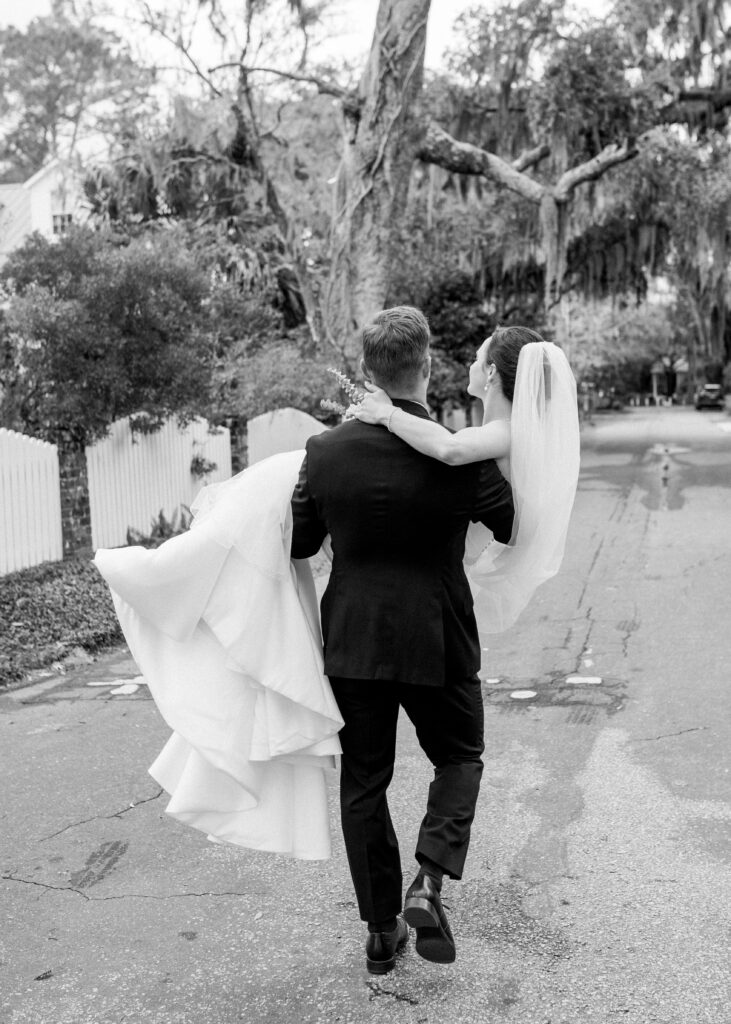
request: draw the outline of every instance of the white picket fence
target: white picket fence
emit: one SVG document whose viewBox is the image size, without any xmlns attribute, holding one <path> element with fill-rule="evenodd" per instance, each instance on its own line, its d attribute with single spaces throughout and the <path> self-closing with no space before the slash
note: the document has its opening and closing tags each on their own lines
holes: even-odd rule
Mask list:
<svg viewBox="0 0 731 1024">
<path fill-rule="evenodd" d="M 56 446 L 0 427 L 0 576 L 48 560 L 62 559 L 61 509 L 58 459 Z"/>
<path fill-rule="evenodd" d="M 169 521 L 182 505 L 188 506 L 203 485 L 228 479 L 231 475 L 230 431 L 226 428 L 218 428 L 211 434 L 207 420 L 197 419 L 181 430 L 173 419 L 153 434 L 132 433 L 128 417 L 115 422 L 108 437 L 86 449 L 91 513 L 92 542 L 94 549 L 124 545 L 129 527 L 146 534 L 150 531 L 151 522 L 161 511 Z M 196 454 L 217 466 L 203 479 L 191 475 L 191 461 Z"/>
<path fill-rule="evenodd" d="M 201 487 L 231 477 L 231 446 L 229 429 L 217 428 L 211 433 L 207 420 L 197 419 L 181 430 L 173 419 L 153 434 L 132 433 L 128 417 L 116 422 L 106 438 L 86 449 L 93 548 L 124 546 L 129 528 L 147 535 L 161 511 L 169 522 L 182 506 L 189 506 Z M 0 575 L 63 557 L 58 453 L 56 446 L 0 428 Z M 251 464 L 278 452 L 303 448 L 308 437 L 327 429 L 319 420 L 292 408 L 271 411 L 248 422 L 249 460 Z M 195 455 L 216 466 L 203 479 L 191 473 L 191 463 Z"/>
<path fill-rule="evenodd" d="M 93 548 L 125 545 L 129 526 L 146 535 L 161 511 L 169 521 L 182 505 L 189 506 L 199 489 L 206 484 L 227 479 L 231 476 L 230 431 L 223 427 L 210 434 L 207 421 L 199 418 L 182 431 L 171 420 L 156 434 L 132 434 L 128 418 L 115 423 L 108 438 L 86 449 Z M 0 575 L 63 557 L 59 466 L 56 446 L 4 429 L 0 429 Z M 191 474 L 191 461 L 196 455 L 216 465 L 203 479 Z"/>
</svg>

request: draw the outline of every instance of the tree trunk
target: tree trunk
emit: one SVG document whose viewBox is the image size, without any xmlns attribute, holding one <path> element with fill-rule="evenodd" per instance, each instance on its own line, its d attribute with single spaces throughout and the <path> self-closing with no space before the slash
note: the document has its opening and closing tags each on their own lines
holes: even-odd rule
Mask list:
<svg viewBox="0 0 731 1024">
<path fill-rule="evenodd" d="M 559 204 L 550 192 L 546 190 L 540 202 L 539 213 L 545 262 L 545 276 L 544 295 L 545 307 L 547 314 L 554 304 L 560 301 L 562 284 L 566 268 L 567 249 L 568 245 L 567 236 L 568 209 L 566 204 Z"/>
<path fill-rule="evenodd" d="M 331 243 L 331 268 L 326 297 L 327 331 L 351 368 L 356 365 L 360 349 L 359 330 L 388 300 L 391 275 L 399 254 L 394 229 L 402 220 L 407 201 L 411 169 L 425 129 L 418 116 L 430 0 L 380 0 L 375 33 L 369 59 L 355 96 L 349 97 L 343 102 L 344 151 L 338 175 Z"/>
</svg>

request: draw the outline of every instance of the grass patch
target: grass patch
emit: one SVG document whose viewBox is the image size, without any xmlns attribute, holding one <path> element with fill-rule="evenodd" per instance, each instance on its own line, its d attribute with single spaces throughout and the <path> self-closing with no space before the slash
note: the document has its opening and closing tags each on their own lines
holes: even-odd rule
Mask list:
<svg viewBox="0 0 731 1024">
<path fill-rule="evenodd" d="M 29 671 L 46 667 L 79 647 L 91 652 L 118 642 L 123 639 L 106 582 L 88 559 L 76 559 L 59 562 L 50 562 L 0 577 L 0 688 L 24 677 Z"/>
</svg>

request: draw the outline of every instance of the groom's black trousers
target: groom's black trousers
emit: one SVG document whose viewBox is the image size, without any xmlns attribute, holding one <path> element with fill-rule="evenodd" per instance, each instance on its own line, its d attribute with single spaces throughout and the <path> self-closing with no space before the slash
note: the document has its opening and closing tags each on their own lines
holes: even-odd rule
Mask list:
<svg viewBox="0 0 731 1024">
<path fill-rule="evenodd" d="M 415 727 L 419 743 L 435 768 L 416 848 L 416 860 L 437 863 L 452 879 L 462 877 L 483 767 L 484 735 L 484 714 L 480 680 L 476 677 L 449 681 L 444 687 L 413 685 L 384 680 L 329 678 L 345 724 L 340 733 L 342 749 L 340 800 L 343 832 L 348 859 L 362 920 L 373 922 L 386 921 L 402 910 L 402 876 L 399 850 L 387 803 L 387 789 L 394 771 L 398 710 L 402 706 Z"/>
</svg>

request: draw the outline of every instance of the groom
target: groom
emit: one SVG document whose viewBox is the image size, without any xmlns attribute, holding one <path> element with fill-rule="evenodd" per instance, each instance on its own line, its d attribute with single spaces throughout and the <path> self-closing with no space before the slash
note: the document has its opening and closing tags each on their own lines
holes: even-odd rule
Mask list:
<svg viewBox="0 0 731 1024">
<path fill-rule="evenodd" d="M 480 650 L 470 591 L 463 568 L 465 533 L 470 520 L 483 522 L 501 542 L 509 541 L 514 513 L 510 487 L 492 461 L 451 468 L 414 450 L 384 428 L 352 420 L 311 439 L 292 500 L 293 524 L 292 558 L 316 554 L 328 532 L 332 539 L 333 565 L 321 606 L 326 671 L 342 715 L 341 815 L 345 845 L 361 917 L 368 923 L 366 958 L 369 972 L 382 975 L 394 966 L 397 951 L 409 937 L 406 922 L 416 929 L 416 951 L 425 959 L 446 964 L 455 960 L 455 943 L 439 896 L 443 876 L 461 879 L 483 767 L 483 707 L 479 678 Z M 379 312 L 362 331 L 364 376 L 389 394 L 395 406 L 428 419 L 427 390 L 430 372 L 430 331 L 425 317 L 414 307 L 400 306 Z M 398 846 L 387 803 L 387 791 L 394 769 L 397 721 L 400 706 L 412 721 L 420 744 L 435 769 L 415 850 L 419 869 L 402 905 L 402 873 Z"/>
</svg>

